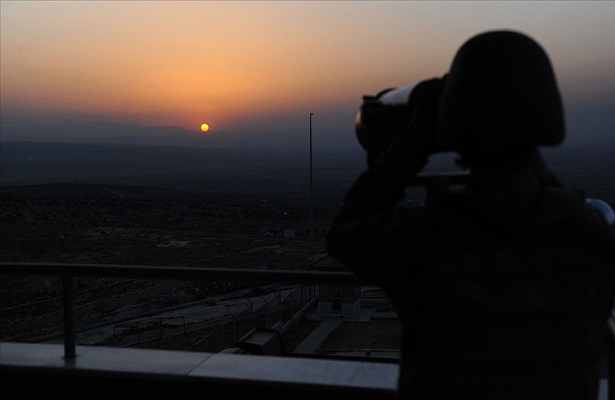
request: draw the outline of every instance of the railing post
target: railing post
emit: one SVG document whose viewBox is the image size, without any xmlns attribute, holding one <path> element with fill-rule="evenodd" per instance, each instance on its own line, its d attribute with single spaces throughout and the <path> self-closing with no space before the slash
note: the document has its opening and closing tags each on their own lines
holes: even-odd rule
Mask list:
<svg viewBox="0 0 615 400">
<path fill-rule="evenodd" d="M 282 322 L 283 320 L 282 300 L 282 294 L 281 289 L 278 293 L 278 299 L 279 317 L 279 321 Z"/>
<path fill-rule="evenodd" d="M 615 338 L 614 333 L 612 330 L 609 334 L 609 339 L 607 345 L 607 384 L 608 400 L 615 400 Z"/>
<path fill-rule="evenodd" d="M 250 300 L 248 298 L 248 301 L 250 301 L 250 305 L 251 319 L 251 328 L 254 328 L 255 326 L 255 316 L 254 305 L 252 301 Z"/>
<path fill-rule="evenodd" d="M 74 293 L 73 282 L 73 276 L 69 274 L 62 274 L 63 284 L 63 300 L 64 322 L 64 359 L 72 359 L 76 358 L 76 348 L 75 325 Z"/>
<path fill-rule="evenodd" d="M 212 346 L 212 352 L 216 352 L 217 344 L 217 336 L 218 328 L 216 327 L 214 327 L 213 337 Z"/>
<path fill-rule="evenodd" d="M 266 298 L 262 297 L 263 298 L 265 302 L 264 306 L 265 318 L 265 327 L 269 328 L 268 317 L 268 301 Z"/>
<path fill-rule="evenodd" d="M 231 325 L 232 331 L 232 343 L 236 343 L 237 339 L 237 337 L 236 314 L 233 314 L 231 320 L 232 327 Z"/>
</svg>

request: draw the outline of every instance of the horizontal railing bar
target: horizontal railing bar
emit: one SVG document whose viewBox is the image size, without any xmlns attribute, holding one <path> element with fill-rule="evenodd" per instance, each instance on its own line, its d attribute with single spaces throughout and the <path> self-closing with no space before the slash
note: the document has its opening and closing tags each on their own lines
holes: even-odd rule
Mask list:
<svg viewBox="0 0 615 400">
<path fill-rule="evenodd" d="M 86 276 L 105 276 L 168 279 L 197 280 L 205 279 L 209 280 L 242 281 L 251 280 L 281 283 L 339 283 L 360 282 L 356 276 L 350 271 L 291 270 L 266 270 L 243 268 L 222 268 L 187 266 L 120 265 L 108 264 L 41 263 L 28 262 L 0 262 L 0 274 L 59 275 Z"/>
</svg>

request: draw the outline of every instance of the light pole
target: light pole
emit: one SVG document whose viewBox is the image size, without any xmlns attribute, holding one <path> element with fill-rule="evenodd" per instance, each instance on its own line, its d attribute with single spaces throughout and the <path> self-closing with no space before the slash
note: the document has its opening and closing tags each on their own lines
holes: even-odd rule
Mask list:
<svg viewBox="0 0 615 400">
<path fill-rule="evenodd" d="M 310 188 L 309 201 L 310 223 L 310 239 L 313 239 L 313 183 L 312 160 L 312 119 L 313 113 L 310 113 L 309 135 L 310 155 Z"/>
</svg>

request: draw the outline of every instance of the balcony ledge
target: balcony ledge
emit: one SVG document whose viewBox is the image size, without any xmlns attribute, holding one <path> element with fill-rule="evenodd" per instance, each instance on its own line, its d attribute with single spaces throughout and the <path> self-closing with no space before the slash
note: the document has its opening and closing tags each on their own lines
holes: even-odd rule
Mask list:
<svg viewBox="0 0 615 400">
<path fill-rule="evenodd" d="M 393 398 L 398 376 L 398 363 L 296 357 L 222 353 L 190 352 L 92 346 L 76 346 L 77 357 L 69 360 L 64 358 L 64 346 L 57 344 L 40 344 L 9 342 L 0 342 L 0 372 L 3 377 L 3 387 L 14 386 L 22 392 L 30 390 L 40 390 L 41 384 L 52 383 L 57 385 L 66 382 L 97 383 L 95 393 L 108 390 L 117 391 L 117 382 L 126 388 L 133 385 L 141 391 L 158 390 L 160 386 L 175 386 L 179 389 L 194 386 L 223 390 L 230 394 L 254 396 L 264 394 L 270 399 L 283 398 L 294 393 L 314 391 L 320 400 L 328 398 Z M 29 380 L 30 384 L 25 384 L 24 378 Z"/>
</svg>

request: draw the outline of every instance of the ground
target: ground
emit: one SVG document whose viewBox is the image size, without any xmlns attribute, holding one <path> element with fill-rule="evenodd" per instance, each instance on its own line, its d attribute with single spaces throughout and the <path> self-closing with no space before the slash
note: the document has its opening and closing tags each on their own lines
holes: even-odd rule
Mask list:
<svg viewBox="0 0 615 400">
<path fill-rule="evenodd" d="M 312 227 L 306 212 L 289 200 L 285 204 L 282 198 L 277 205 L 263 204 L 251 197 L 228 197 L 218 194 L 201 195 L 161 189 L 98 185 L 61 184 L 14 187 L 0 187 L 0 241 L 0 259 L 4 262 L 54 262 L 96 264 L 192 266 L 235 268 L 302 269 L 324 254 L 324 236 L 332 210 L 317 210 Z M 79 326 L 88 326 L 105 321 L 118 321 L 137 315 L 144 315 L 156 309 L 167 309 L 194 302 L 262 290 L 258 284 L 247 282 L 200 282 L 184 281 L 164 282 L 142 279 L 75 277 L 75 285 L 78 296 Z M 0 339 L 44 340 L 61 334 L 61 286 L 58 278 L 4 276 L 0 282 L 1 322 Z M 291 348 L 313 328 L 310 322 L 289 333 L 288 341 Z M 283 237 L 284 228 L 293 228 L 296 237 Z"/>
</svg>

